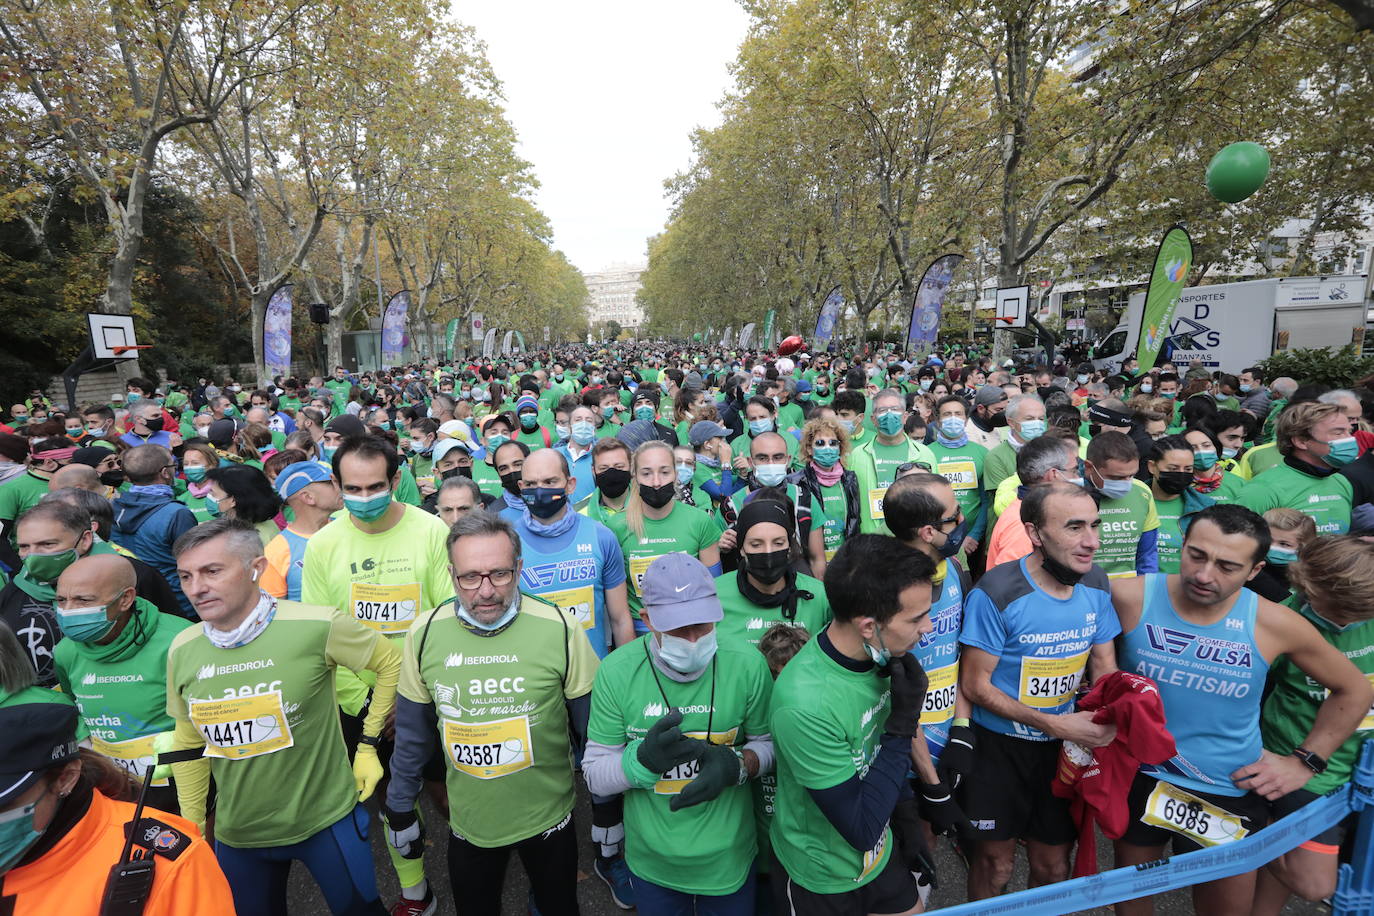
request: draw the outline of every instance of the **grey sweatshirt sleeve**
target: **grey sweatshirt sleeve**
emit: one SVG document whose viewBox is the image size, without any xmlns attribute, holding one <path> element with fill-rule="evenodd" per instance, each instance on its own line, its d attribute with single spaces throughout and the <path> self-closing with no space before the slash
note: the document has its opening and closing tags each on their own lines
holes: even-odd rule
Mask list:
<svg viewBox="0 0 1374 916">
<path fill-rule="evenodd" d="M 405 812 L 413 808 L 423 785 L 422 768 L 437 746 L 437 715 L 432 704 L 419 704 L 397 693 L 395 709 L 395 731 L 394 748 L 390 762 L 390 778 L 386 795 L 386 805 L 391 811 Z"/>
<path fill-rule="evenodd" d="M 621 760 L 626 745 L 611 746 L 588 740 L 582 762 L 583 775 L 591 794 L 602 796 L 619 795 L 633 788 L 624 774 Z"/>
</svg>

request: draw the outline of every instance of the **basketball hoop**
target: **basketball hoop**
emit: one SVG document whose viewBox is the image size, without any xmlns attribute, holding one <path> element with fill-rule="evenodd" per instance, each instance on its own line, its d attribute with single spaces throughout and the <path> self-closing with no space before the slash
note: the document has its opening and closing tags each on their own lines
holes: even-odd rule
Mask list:
<svg viewBox="0 0 1374 916">
<path fill-rule="evenodd" d="M 111 349 L 115 356 L 121 356 L 130 351 L 135 351 L 145 349 L 150 349 L 153 345 L 125 345 L 121 346 L 113 346 Z"/>
<path fill-rule="evenodd" d="M 996 322 L 1002 322 L 1008 325 L 1013 324 L 1016 320 L 1016 316 L 996 316 L 993 320 Z"/>
</svg>

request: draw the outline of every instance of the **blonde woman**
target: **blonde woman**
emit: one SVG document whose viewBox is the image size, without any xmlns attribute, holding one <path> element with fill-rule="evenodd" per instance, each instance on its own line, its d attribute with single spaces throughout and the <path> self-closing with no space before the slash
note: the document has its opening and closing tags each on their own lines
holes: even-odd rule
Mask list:
<svg viewBox="0 0 1374 916">
<path fill-rule="evenodd" d="M 810 495 L 813 518 L 819 515 L 824 518 L 823 532 L 825 560 L 830 561 L 845 539 L 859 532 L 861 506 L 859 500 L 857 479 L 853 471 L 846 469 L 845 460 L 851 449 L 850 438 L 838 420 L 832 416 L 821 416 L 808 421 L 803 430 L 797 457 L 803 468 L 789 477 L 789 481 L 798 484 Z"/>
<path fill-rule="evenodd" d="M 624 512 L 605 521 L 620 541 L 628 577 L 629 601 L 636 631 L 641 634 L 648 631 L 638 615 L 642 605 L 639 585 L 645 572 L 654 559 L 666 553 L 683 552 L 697 558 L 716 576 L 722 572 L 717 544 L 720 532 L 711 514 L 678 501 L 678 480 L 673 447 L 660 440 L 643 443 L 635 450 L 632 460 L 633 480 Z"/>
</svg>

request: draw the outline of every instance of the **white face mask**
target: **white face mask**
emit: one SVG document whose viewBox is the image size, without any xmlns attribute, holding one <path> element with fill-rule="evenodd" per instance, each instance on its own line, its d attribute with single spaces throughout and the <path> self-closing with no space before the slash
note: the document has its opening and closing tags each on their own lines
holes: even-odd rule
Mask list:
<svg viewBox="0 0 1374 916">
<path fill-rule="evenodd" d="M 658 634 L 660 659 L 669 667 L 681 674 L 692 675 L 703 671 L 716 655 L 717 641 L 715 631 L 713 630 L 694 642 L 666 634 Z"/>
</svg>

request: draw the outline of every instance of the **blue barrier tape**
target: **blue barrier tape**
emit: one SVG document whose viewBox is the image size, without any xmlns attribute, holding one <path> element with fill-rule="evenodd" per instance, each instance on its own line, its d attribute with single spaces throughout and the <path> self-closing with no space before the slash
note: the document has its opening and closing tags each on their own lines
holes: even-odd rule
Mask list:
<svg viewBox="0 0 1374 916">
<path fill-rule="evenodd" d="M 1244 839 L 1219 846 L 1032 889 L 1005 896 L 938 910 L 941 916 L 967 916 L 1016 912 L 1028 916 L 1073 912 L 1203 883 L 1252 871 L 1295 848 L 1317 834 L 1341 822 L 1355 808 L 1352 803 L 1353 787 L 1348 785 L 1313 802 Z"/>
</svg>

